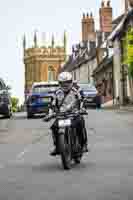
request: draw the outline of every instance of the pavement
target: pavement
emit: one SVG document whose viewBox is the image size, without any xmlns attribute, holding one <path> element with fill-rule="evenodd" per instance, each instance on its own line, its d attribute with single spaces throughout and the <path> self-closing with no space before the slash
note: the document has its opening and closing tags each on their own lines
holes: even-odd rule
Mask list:
<svg viewBox="0 0 133 200">
<path fill-rule="evenodd" d="M 130 106 L 120 106 L 120 110 L 126 111 L 133 112 L 133 105 L 128 105 Z"/>
<path fill-rule="evenodd" d="M 130 112 L 133 112 L 133 104 L 127 105 L 122 106 L 116 103 L 116 101 L 115 99 L 113 103 L 113 100 L 107 102 L 103 104 L 102 105 L 102 109 L 107 110 L 118 110 Z"/>
<path fill-rule="evenodd" d="M 86 125 L 88 132 L 88 139 L 91 151 L 83 157 L 83 159 L 80 165 L 72 165 L 72 169 L 68 171 L 64 171 L 61 165 L 60 157 L 54 158 L 48 155 L 52 147 L 52 140 L 49 128 L 51 123 L 44 123 L 40 117 L 36 117 L 33 119 L 26 120 L 26 113 L 19 113 L 14 115 L 12 119 L 6 119 L 0 118 L 0 200 L 82 200 L 133 200 L 133 191 L 132 187 L 133 183 L 133 128 L 132 112 L 122 112 L 118 110 L 106 110 L 102 109 L 100 110 L 88 110 L 89 115 L 86 118 Z"/>
<path fill-rule="evenodd" d="M 115 106 L 111 106 L 102 108 L 104 110 L 109 110 L 121 112 L 128 112 L 129 114 L 129 112 L 132 113 L 133 113 L 133 106 L 121 106 L 113 105 Z"/>
</svg>

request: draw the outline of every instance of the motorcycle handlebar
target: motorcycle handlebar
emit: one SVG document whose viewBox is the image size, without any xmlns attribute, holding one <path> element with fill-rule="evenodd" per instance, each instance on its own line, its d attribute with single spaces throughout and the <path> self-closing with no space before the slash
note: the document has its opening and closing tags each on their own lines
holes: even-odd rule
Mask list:
<svg viewBox="0 0 133 200">
<path fill-rule="evenodd" d="M 79 115 L 88 115 L 87 111 L 83 110 L 79 110 L 78 112 L 72 113 L 73 112 L 69 113 L 71 112 L 67 113 L 66 112 L 52 113 L 52 114 L 47 116 L 43 118 L 43 121 L 47 122 L 54 118 L 59 117 L 63 116 L 62 117 L 73 115 L 73 116 L 76 115 L 74 116 Z"/>
</svg>

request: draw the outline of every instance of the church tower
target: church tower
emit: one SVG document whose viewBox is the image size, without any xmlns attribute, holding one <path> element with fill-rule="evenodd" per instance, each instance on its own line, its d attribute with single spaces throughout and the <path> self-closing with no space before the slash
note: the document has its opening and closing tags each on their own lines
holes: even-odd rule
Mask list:
<svg viewBox="0 0 133 200">
<path fill-rule="evenodd" d="M 37 32 L 35 30 L 33 38 L 33 46 L 29 48 L 26 48 L 26 38 L 24 35 L 23 40 L 23 45 L 24 59 L 23 57 L 25 68 L 25 94 L 29 92 L 33 83 L 35 82 L 48 81 L 56 81 L 57 79 L 58 74 L 60 66 L 65 63 L 66 59 L 67 52 L 66 47 L 67 44 L 66 33 L 64 33 L 64 38 L 62 43 L 64 44 L 60 45 L 56 45 L 56 44 L 54 36 L 53 34 L 51 40 L 51 45 L 47 47 L 43 43 L 42 46 L 40 46 L 38 44 Z"/>
</svg>

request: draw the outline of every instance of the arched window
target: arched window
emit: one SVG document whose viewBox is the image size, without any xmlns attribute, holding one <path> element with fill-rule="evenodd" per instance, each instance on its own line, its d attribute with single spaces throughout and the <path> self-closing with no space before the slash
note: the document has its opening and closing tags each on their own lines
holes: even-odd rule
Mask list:
<svg viewBox="0 0 133 200">
<path fill-rule="evenodd" d="M 48 81 L 55 81 L 56 79 L 56 74 L 54 68 L 51 66 L 49 66 L 48 69 Z"/>
</svg>

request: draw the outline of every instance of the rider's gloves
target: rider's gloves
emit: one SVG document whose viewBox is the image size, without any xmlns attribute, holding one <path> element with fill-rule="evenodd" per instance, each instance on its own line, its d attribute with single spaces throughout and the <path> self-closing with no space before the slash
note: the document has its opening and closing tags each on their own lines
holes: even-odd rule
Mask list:
<svg viewBox="0 0 133 200">
<path fill-rule="evenodd" d="M 53 111 L 50 107 L 49 111 L 49 115 L 52 115 L 53 113 Z"/>
<path fill-rule="evenodd" d="M 46 118 L 45 116 L 43 120 L 46 122 L 50 121 L 49 120 L 49 116 L 46 116 Z"/>
</svg>

